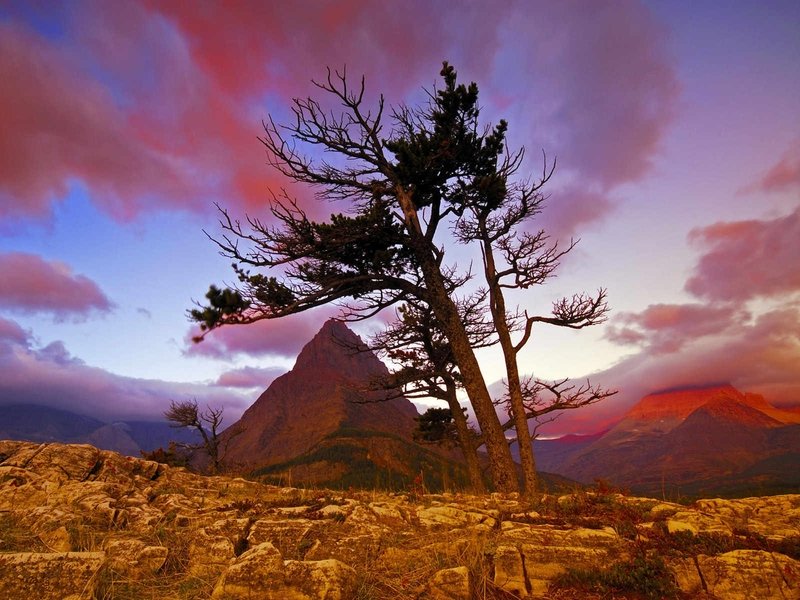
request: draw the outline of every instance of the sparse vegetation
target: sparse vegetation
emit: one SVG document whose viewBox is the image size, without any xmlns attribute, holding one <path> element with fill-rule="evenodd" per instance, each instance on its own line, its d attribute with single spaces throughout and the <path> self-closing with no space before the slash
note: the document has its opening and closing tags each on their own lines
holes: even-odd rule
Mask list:
<svg viewBox="0 0 800 600">
<path fill-rule="evenodd" d="M 673 575 L 667 567 L 663 559 L 657 556 L 637 556 L 633 560 L 618 562 L 604 569 L 583 569 L 571 568 L 564 574 L 558 577 L 553 584 L 553 589 L 566 588 L 576 591 L 594 593 L 603 598 L 635 597 L 651 600 L 664 600 L 682 597 L 675 583 Z"/>
<path fill-rule="evenodd" d="M 19 516 L 11 512 L 0 512 L 0 552 L 44 551 L 47 551 L 46 545 L 42 543 L 38 536 L 32 533 L 29 526 L 25 525 Z"/>
</svg>

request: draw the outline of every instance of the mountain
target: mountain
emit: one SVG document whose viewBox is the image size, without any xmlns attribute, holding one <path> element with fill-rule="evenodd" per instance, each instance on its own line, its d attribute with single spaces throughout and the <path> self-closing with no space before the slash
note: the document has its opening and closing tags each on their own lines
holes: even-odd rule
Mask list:
<svg viewBox="0 0 800 600">
<path fill-rule="evenodd" d="M 276 379 L 239 420 L 222 434 L 223 461 L 226 466 L 258 475 L 268 480 L 338 487 L 403 487 L 422 472 L 426 483 L 435 485 L 464 484 L 464 470 L 452 453 L 433 446 L 423 446 L 414 442 L 412 433 L 416 426 L 417 410 L 409 400 L 394 393 L 370 391 L 371 383 L 388 374 L 388 369 L 363 343 L 361 339 L 341 322 L 330 319 L 300 353 L 292 370 Z"/>
<path fill-rule="evenodd" d="M 71 412 L 44 406 L 19 404 L 0 406 L 0 439 L 13 439 L 40 442 L 74 442 L 82 439 L 104 424 L 101 421 Z"/>
<path fill-rule="evenodd" d="M 647 396 L 631 409 L 617 425 L 596 440 L 558 456 L 560 463 L 547 465 L 555 471 L 583 482 L 604 479 L 640 493 L 676 495 L 763 493 L 790 491 L 800 489 L 800 438 L 800 414 L 771 406 L 761 395 L 741 393 L 730 385 L 663 392 Z"/>
<path fill-rule="evenodd" d="M 0 439 L 23 440 L 37 442 L 88 443 L 102 449 L 114 451 L 131 456 L 139 456 L 141 451 L 151 451 L 160 447 L 166 448 L 171 441 L 186 443 L 194 443 L 198 441 L 199 434 L 188 430 L 171 428 L 166 421 L 160 422 L 138 421 L 106 423 L 87 416 L 64 410 L 40 405 L 13 404 L 0 406 Z"/>
<path fill-rule="evenodd" d="M 533 442 L 537 470 L 556 473 L 568 459 L 603 436 L 606 432 L 586 435 L 572 434 L 553 439 L 538 439 Z M 512 453 L 515 459 L 519 461 L 519 452 L 517 444 L 512 447 Z"/>
</svg>

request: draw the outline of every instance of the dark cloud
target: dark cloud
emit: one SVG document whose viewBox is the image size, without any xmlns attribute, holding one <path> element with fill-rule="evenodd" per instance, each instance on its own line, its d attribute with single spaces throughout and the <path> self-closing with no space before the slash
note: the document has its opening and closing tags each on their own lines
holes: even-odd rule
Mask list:
<svg viewBox="0 0 800 600">
<path fill-rule="evenodd" d="M 800 207 L 788 215 L 770 220 L 754 220 L 717 223 L 708 227 L 692 230 L 689 240 L 703 251 L 686 286 L 686 290 L 699 297 L 722 301 L 745 301 L 753 298 L 785 295 L 800 291 Z"/>
<path fill-rule="evenodd" d="M 216 387 L 203 385 L 123 377 L 98 368 L 89 366 L 69 353 L 62 342 L 55 341 L 42 348 L 33 347 L 26 333 L 13 322 L 0 319 L 0 404 L 36 404 L 50 406 L 92 416 L 109 421 L 124 419 L 160 419 L 172 400 L 196 399 L 202 405 L 208 404 L 225 408 L 226 423 L 234 422 L 252 400 Z"/>
<path fill-rule="evenodd" d="M 4 282 L 0 290 L 0 307 L 24 313 L 47 312 L 61 319 L 71 316 L 87 316 L 91 311 L 109 312 L 114 305 L 95 282 L 82 275 L 74 274 L 68 265 L 58 261 L 47 261 L 36 255 L 25 253 L 12 252 L 0 254 L 0 281 Z"/>
</svg>

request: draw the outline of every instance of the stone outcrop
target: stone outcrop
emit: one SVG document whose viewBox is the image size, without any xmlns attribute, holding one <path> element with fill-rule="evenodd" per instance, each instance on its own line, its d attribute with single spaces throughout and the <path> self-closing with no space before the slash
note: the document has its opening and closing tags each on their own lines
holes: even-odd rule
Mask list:
<svg viewBox="0 0 800 600">
<path fill-rule="evenodd" d="M 600 597 L 599 589 L 618 598 L 644 593 L 636 574 L 647 573 L 650 597 L 732 600 L 800 599 L 800 496 L 790 495 L 734 500 L 708 499 L 689 506 L 648 499 L 582 491 L 562 496 L 544 496 L 531 506 L 514 495 L 469 495 L 306 490 L 266 485 L 239 478 L 198 476 L 181 469 L 81 446 L 0 441 L 0 597 L 50 599 L 173 598 L 339 600 L 358 598 L 384 599 L 559 598 Z"/>
</svg>

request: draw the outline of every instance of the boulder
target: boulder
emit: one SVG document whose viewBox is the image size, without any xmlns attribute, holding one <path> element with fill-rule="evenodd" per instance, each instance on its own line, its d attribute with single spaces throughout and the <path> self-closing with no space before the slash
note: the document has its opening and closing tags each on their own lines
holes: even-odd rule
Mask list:
<svg viewBox="0 0 800 600">
<path fill-rule="evenodd" d="M 140 540 L 132 538 L 128 539 L 108 539 L 103 546 L 107 557 L 107 566 L 115 572 L 128 578 L 136 580 L 151 576 L 164 566 L 170 549 L 164 546 L 147 544 Z"/>
<path fill-rule="evenodd" d="M 473 597 L 469 571 L 467 567 L 461 566 L 437 571 L 431 579 L 425 592 L 424 597 L 428 600 L 469 600 Z"/>
<path fill-rule="evenodd" d="M 264 600 L 347 600 L 353 597 L 356 581 L 356 574 L 353 569 L 337 560 L 307 561 L 283 561 L 281 554 L 270 542 L 264 542 L 244 553 L 233 561 L 217 583 L 212 596 L 213 600 L 229 600 L 252 597 Z"/>
<path fill-rule="evenodd" d="M 781 554 L 755 550 L 736 550 L 715 556 L 698 555 L 696 562 L 691 559 L 684 559 L 673 564 L 672 569 L 676 576 L 676 582 L 681 590 L 691 596 L 705 591 L 718 600 L 764 600 L 768 599 L 795 600 L 800 599 L 800 562 Z"/>
</svg>

